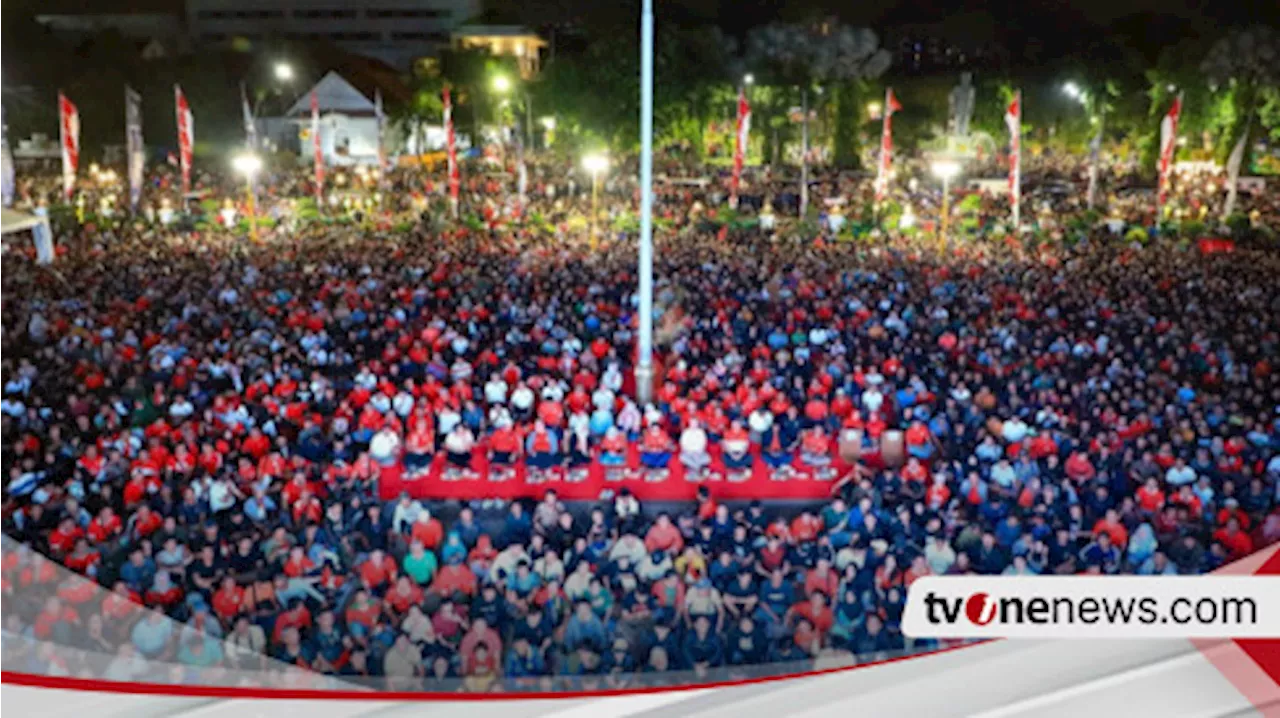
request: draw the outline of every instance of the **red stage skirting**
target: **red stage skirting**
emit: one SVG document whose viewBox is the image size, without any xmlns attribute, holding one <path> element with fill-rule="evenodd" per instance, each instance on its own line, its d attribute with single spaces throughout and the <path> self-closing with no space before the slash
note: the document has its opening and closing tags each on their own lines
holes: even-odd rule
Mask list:
<svg viewBox="0 0 1280 718">
<path fill-rule="evenodd" d="M 717 446 L 711 449 L 712 463 L 699 482 L 686 480 L 686 472 L 677 455 L 672 456 L 665 479 L 652 481 L 644 479 L 649 472 L 641 468 L 638 449 L 633 446 L 629 452 L 628 467 L 611 468 L 607 477 L 606 468 L 596 460 L 576 473 L 572 481 L 563 468 L 545 472 L 546 480 L 534 483 L 527 482 L 528 472 L 522 461 L 506 469 L 506 474 L 490 475 L 486 452 L 481 449 L 474 451 L 470 473 L 455 480 L 445 480 L 445 456 L 436 456 L 428 471 L 417 478 L 406 477 L 400 463 L 384 468 L 380 477 L 379 492 L 384 500 L 394 499 L 403 491 L 418 499 L 494 499 L 541 498 L 546 489 L 554 489 L 562 500 L 596 501 L 604 490 L 618 491 L 626 487 L 641 501 L 690 501 L 695 499 L 698 486 L 706 484 L 716 500 L 784 499 L 799 500 L 819 500 L 828 498 L 835 482 L 848 473 L 850 467 L 833 454 L 832 464 L 818 476 L 797 458 L 792 464 L 795 471 L 787 480 L 773 480 L 769 467 L 756 455 L 753 467 L 743 480 L 728 480 Z M 882 467 L 878 455 L 863 452 L 862 463 L 871 468 Z M 506 480 L 494 480 L 504 475 Z"/>
</svg>

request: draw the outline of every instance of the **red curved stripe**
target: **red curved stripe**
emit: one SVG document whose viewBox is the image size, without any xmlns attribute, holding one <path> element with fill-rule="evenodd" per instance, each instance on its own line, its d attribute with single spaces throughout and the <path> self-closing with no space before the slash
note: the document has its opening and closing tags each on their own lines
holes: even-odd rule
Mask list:
<svg viewBox="0 0 1280 718">
<path fill-rule="evenodd" d="M 464 693 L 417 691 L 338 690 L 186 685 L 177 685 L 52 676 L 12 671 L 0 671 L 0 683 L 52 689 L 128 694 L 210 698 L 288 700 L 422 701 L 430 702 L 451 701 L 530 700 L 597 698 L 717 688 L 765 683 L 824 675 L 937 655 L 990 642 L 980 641 L 915 654 L 890 658 L 884 660 L 793 674 L 662 687 L 642 687 L 627 689 L 605 689 L 592 691 Z"/>
</svg>

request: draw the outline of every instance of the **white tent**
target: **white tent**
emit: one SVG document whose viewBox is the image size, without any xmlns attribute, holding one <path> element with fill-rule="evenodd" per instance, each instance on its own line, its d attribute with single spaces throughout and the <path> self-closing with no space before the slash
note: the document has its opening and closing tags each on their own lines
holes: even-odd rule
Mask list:
<svg viewBox="0 0 1280 718">
<path fill-rule="evenodd" d="M 47 216 L 39 214 L 29 214 L 4 207 L 0 223 L 0 232 L 5 242 L 9 241 L 12 235 L 27 232 L 31 232 L 37 251 L 37 261 L 41 264 L 47 264 L 53 262 L 54 252 L 52 234 Z"/>
</svg>

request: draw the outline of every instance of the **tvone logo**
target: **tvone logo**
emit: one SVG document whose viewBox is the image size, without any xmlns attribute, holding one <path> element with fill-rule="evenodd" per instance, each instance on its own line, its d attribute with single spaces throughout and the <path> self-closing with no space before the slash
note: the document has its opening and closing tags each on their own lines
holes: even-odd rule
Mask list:
<svg viewBox="0 0 1280 718">
<path fill-rule="evenodd" d="M 965 602 L 965 612 L 968 619 L 977 626 L 985 626 L 989 624 L 995 619 L 997 612 L 997 603 L 984 591 L 970 595 Z"/>
</svg>

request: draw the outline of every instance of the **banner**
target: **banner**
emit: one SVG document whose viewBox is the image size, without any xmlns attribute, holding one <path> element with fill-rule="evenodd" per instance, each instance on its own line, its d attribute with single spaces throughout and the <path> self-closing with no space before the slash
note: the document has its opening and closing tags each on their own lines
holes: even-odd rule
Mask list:
<svg viewBox="0 0 1280 718">
<path fill-rule="evenodd" d="M 182 187 L 184 196 L 191 191 L 191 184 L 190 180 L 194 139 L 193 115 L 180 86 L 175 85 L 175 101 L 179 150 L 179 159 L 182 177 Z"/>
<path fill-rule="evenodd" d="M 891 119 L 893 114 L 902 109 L 891 88 L 887 88 L 882 121 L 882 133 L 879 164 L 875 186 L 875 201 L 878 203 L 883 201 L 887 195 L 891 169 L 893 144 L 892 140 Z"/>
<path fill-rule="evenodd" d="M 448 186 L 452 214 L 456 217 L 458 213 L 459 173 L 456 155 L 456 146 L 454 126 L 452 118 L 452 108 L 450 91 L 447 85 L 443 90 L 443 118 L 446 135 Z"/>
<path fill-rule="evenodd" d="M 1238 195 L 1240 170 L 1247 147 L 1247 139 L 1250 133 L 1252 117 L 1251 115 L 1246 124 L 1244 131 L 1230 154 L 1227 163 L 1227 178 L 1228 194 L 1224 207 L 1222 217 L 1224 221 L 1234 212 Z"/>
<path fill-rule="evenodd" d="M 732 209 L 737 207 L 741 175 L 749 138 L 751 110 L 743 87 L 739 94 L 737 110 L 736 139 L 730 188 L 729 205 Z"/>
<path fill-rule="evenodd" d="M 145 148 L 143 139 L 141 95 L 126 85 L 125 92 L 126 126 L 126 157 L 131 209 L 135 214 L 138 210 L 144 178 Z"/>
<path fill-rule="evenodd" d="M 384 144 L 385 122 L 385 117 L 380 89 L 375 89 L 375 109 L 377 154 L 378 164 L 380 172 L 380 184 L 385 182 L 388 166 L 388 162 Z"/>
<path fill-rule="evenodd" d="M 1183 95 L 1179 93 L 1170 109 L 1163 119 L 1161 125 L 1160 152 L 1158 162 L 1158 179 L 1156 224 L 1160 222 L 1160 215 L 1167 199 L 1170 183 L 1170 177 L 1177 144 L 1177 133 L 1178 123 L 1182 107 Z"/>
<path fill-rule="evenodd" d="M 242 112 L 246 141 L 246 146 L 248 150 L 257 152 L 259 143 L 254 113 L 248 100 L 245 84 L 241 83 Z"/>
<path fill-rule="evenodd" d="M 80 142 L 80 126 L 77 107 L 64 95 L 60 92 L 58 96 L 64 196 L 69 201 L 74 191 L 78 166 Z"/>
<path fill-rule="evenodd" d="M 1021 93 L 1018 89 L 1006 111 L 1005 118 L 1010 134 L 1009 177 L 1008 176 L 1010 202 L 1012 215 L 1013 233 L 1016 234 L 1020 226 L 1021 153 L 1020 148 L 1021 124 Z"/>
<path fill-rule="evenodd" d="M 0 106 L 0 162 L 3 166 L 0 170 L 3 174 L 0 178 L 0 193 L 5 207 L 11 206 L 14 198 L 16 186 L 15 169 L 13 163 L 13 158 L 7 138 L 7 124 L 4 123 L 2 106 Z"/>
<path fill-rule="evenodd" d="M 315 196 L 318 205 L 322 205 L 322 197 L 325 174 L 322 148 L 320 134 L 320 122 L 318 96 L 314 88 L 311 95 L 311 130 L 313 151 Z"/>
</svg>

